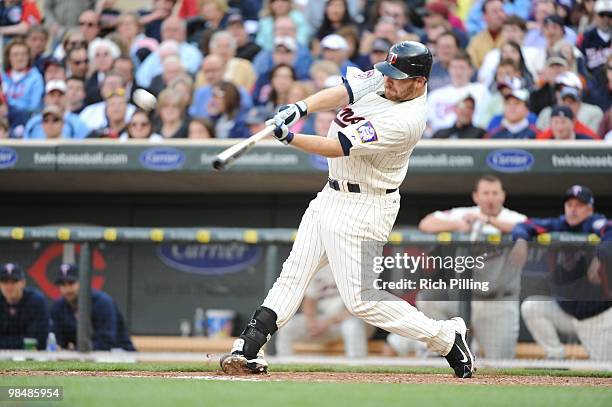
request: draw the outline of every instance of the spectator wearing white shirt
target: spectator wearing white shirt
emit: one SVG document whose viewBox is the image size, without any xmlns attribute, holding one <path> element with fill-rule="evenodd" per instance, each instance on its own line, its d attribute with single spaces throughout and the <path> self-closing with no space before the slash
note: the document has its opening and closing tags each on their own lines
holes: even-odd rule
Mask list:
<svg viewBox="0 0 612 407">
<path fill-rule="evenodd" d="M 461 98 L 468 94 L 472 95 L 476 103 L 476 108 L 473 118 L 473 124 L 478 127 L 486 128 L 486 124 L 484 120 L 485 107 L 490 96 L 489 92 L 484 85 L 469 81 L 474 72 L 469 56 L 464 51 L 458 51 L 451 60 L 449 66 L 449 72 L 451 79 L 451 84 L 443 87 L 434 91 L 429 95 L 428 104 L 428 126 L 430 134 L 442 128 L 447 128 L 452 126 L 456 120 L 456 116 L 454 111 L 454 107 Z"/>
<path fill-rule="evenodd" d="M 87 125 L 90 130 L 97 130 L 105 127 L 108 125 L 105 110 L 106 112 L 106 100 L 90 105 L 83 109 L 79 116 L 81 120 Z M 107 75 L 102 83 L 100 91 L 104 99 L 108 95 L 112 94 L 116 90 L 120 89 L 127 101 L 129 97 L 125 90 L 125 80 L 118 72 L 110 71 Z M 135 106 L 131 104 L 127 104 L 125 122 L 129 122 L 135 110 Z"/>
</svg>

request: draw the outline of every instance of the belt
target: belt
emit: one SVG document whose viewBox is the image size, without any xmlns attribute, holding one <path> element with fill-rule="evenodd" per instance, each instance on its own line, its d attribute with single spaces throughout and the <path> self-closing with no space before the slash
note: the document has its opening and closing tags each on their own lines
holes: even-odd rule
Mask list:
<svg viewBox="0 0 612 407">
<path fill-rule="evenodd" d="M 345 188 L 342 187 L 345 183 L 328 177 L 328 183 L 331 188 L 337 191 L 344 191 Z M 346 182 L 346 188 L 347 191 L 353 193 L 361 193 L 361 189 L 359 184 L 354 183 Z M 397 191 L 397 187 L 393 189 L 386 189 L 385 191 L 386 195 L 394 192 Z"/>
</svg>

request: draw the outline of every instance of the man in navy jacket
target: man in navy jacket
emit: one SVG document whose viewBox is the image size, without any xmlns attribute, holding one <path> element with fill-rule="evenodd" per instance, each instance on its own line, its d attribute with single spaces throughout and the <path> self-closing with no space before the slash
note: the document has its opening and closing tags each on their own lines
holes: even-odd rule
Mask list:
<svg viewBox="0 0 612 407">
<path fill-rule="evenodd" d="M 53 330 L 56 335 L 58 345 L 65 349 L 75 349 L 77 344 L 77 321 L 79 284 L 78 279 L 78 268 L 71 264 L 61 264 L 55 283 L 60 291 L 62 297 L 53 303 L 51 310 L 51 316 L 53 324 Z M 119 348 L 130 351 L 135 350 L 128 333 L 122 316 L 112 298 L 104 292 L 92 290 L 91 318 L 92 326 L 92 344 L 93 350 L 108 350 Z"/>
<path fill-rule="evenodd" d="M 577 335 L 592 359 L 612 361 L 612 298 L 610 294 L 610 275 L 612 231 L 612 220 L 594 212 L 594 197 L 592 191 L 586 186 L 576 185 L 567 190 L 564 201 L 564 215 L 554 218 L 534 218 L 517 225 L 513 230 L 512 235 L 515 242 L 509 261 L 515 266 L 522 267 L 525 263 L 527 255 L 527 241 L 540 234 L 551 232 L 567 232 L 596 234 L 602 241 L 594 250 L 594 255 L 590 255 L 584 248 L 564 248 L 557 257 L 552 271 L 553 297 L 537 296 L 528 297 L 521 306 L 522 315 L 527 327 L 538 344 L 544 348 L 548 358 L 565 358 L 564 349 L 558 337 L 558 332 L 573 335 Z"/>
<path fill-rule="evenodd" d="M 37 340 L 36 348 L 40 350 L 45 349 L 49 326 L 49 313 L 46 300 L 38 290 L 31 288 L 26 288 L 25 273 L 19 265 L 12 263 L 3 264 L 0 270 L 0 349 L 24 349 L 24 338 L 32 338 Z"/>
</svg>

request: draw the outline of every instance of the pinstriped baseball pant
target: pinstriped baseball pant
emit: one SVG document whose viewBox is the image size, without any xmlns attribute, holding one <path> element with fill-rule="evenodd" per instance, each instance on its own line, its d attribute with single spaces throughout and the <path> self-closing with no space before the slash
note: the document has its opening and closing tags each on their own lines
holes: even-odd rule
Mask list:
<svg viewBox="0 0 612 407">
<path fill-rule="evenodd" d="M 389 293 L 378 290 L 361 282 L 361 243 L 369 241 L 386 242 L 399 212 L 399 192 L 381 195 L 336 191 L 326 186 L 310 204 L 303 216 L 290 255 L 284 263 L 280 275 L 269 292 L 262 305 L 275 311 L 277 315 L 277 325 L 281 328 L 293 316 L 300 306 L 305 290 L 311 279 L 320 268 L 329 263 L 334 278 L 342 299 L 349 312 L 370 324 L 390 332 L 427 343 L 428 349 L 443 355 L 447 354 L 453 346 L 455 336 L 454 323 L 430 319 L 408 303 Z M 369 290 L 376 290 L 375 296 L 371 296 Z M 374 297 L 378 300 L 362 300 Z"/>
</svg>

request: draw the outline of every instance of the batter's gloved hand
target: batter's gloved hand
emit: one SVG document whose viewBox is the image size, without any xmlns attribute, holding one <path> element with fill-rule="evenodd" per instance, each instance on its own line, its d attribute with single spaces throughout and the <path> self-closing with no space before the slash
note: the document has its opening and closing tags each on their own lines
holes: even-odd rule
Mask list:
<svg viewBox="0 0 612 407">
<path fill-rule="evenodd" d="M 290 130 L 289 132 L 288 126 L 284 123 L 282 119 L 278 118 L 274 118 L 265 122 L 266 126 L 275 126 L 273 134 L 278 140 L 287 145 L 290 144 L 293 139 L 294 135 Z"/>
<path fill-rule="evenodd" d="M 282 106 L 274 117 L 274 119 L 279 119 L 283 121 L 287 126 L 291 126 L 298 122 L 301 118 L 307 115 L 307 107 L 305 101 L 299 101 L 298 103 L 292 104 Z"/>
</svg>

